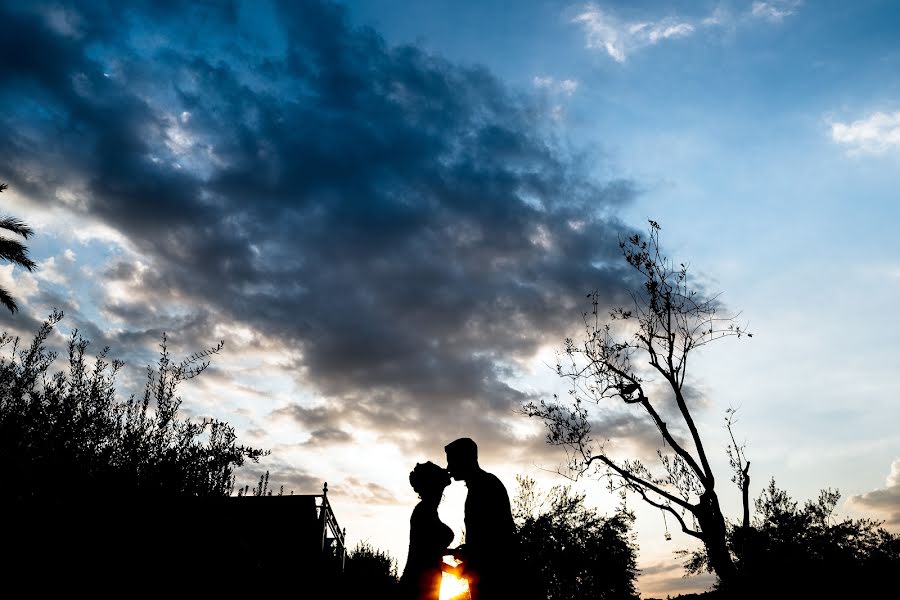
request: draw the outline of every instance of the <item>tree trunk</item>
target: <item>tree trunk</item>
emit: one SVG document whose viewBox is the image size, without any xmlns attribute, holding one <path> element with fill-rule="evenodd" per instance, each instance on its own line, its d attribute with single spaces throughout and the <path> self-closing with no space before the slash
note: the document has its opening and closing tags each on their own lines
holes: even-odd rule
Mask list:
<svg viewBox="0 0 900 600">
<path fill-rule="evenodd" d="M 719 581 L 720 588 L 727 593 L 738 591 L 734 589 L 737 572 L 727 545 L 727 532 L 724 518 L 721 512 L 717 496 L 713 490 L 707 490 L 700 498 L 695 514 L 704 537 L 704 543 L 710 565 L 717 576 Z"/>
</svg>

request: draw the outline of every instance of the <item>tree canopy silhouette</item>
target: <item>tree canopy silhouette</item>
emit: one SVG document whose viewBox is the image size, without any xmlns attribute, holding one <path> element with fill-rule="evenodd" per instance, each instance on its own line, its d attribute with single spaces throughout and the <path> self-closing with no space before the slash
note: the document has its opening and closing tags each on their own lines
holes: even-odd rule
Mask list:
<svg viewBox="0 0 900 600">
<path fill-rule="evenodd" d="M 729 546 L 735 556 L 745 596 L 771 596 L 774 588 L 787 597 L 838 598 L 875 597 L 895 591 L 896 576 L 900 571 L 900 536 L 884 529 L 879 521 L 868 519 L 836 518 L 835 511 L 841 494 L 836 490 L 823 489 L 816 500 L 808 501 L 801 506 L 771 480 L 755 502 L 755 513 L 751 527 L 730 526 L 728 540 Z M 694 574 L 711 568 L 706 552 L 698 551 L 688 555 L 687 571 Z"/>
<path fill-rule="evenodd" d="M 26 246 L 16 239 L 0 236 L 0 258 L 31 271 L 36 268 L 36 264 L 28 256 L 28 250 Z M 19 235 L 26 239 L 33 234 L 33 230 L 19 219 L 9 216 L 0 216 L 0 229 Z M 9 291 L 0 286 L 0 301 L 14 314 L 18 309 L 17 304 Z M 7 184 L 0 182 L 0 193 L 8 188 Z"/>
<path fill-rule="evenodd" d="M 574 477 L 590 474 L 609 478 L 610 484 L 638 494 L 644 501 L 674 517 L 684 532 L 702 541 L 709 563 L 724 589 L 732 586 L 738 574 L 727 544 L 727 529 L 715 488 L 716 480 L 693 415 L 686 385 L 690 359 L 699 348 L 726 337 L 751 336 L 747 331 L 736 323 L 736 316 L 723 315 L 717 296 L 708 297 L 690 283 L 686 264 L 676 265 L 663 255 L 659 241 L 660 226 L 651 219 L 647 237 L 636 234 L 620 242 L 620 249 L 639 282 L 631 292 L 632 306 L 614 308 L 605 318 L 600 314 L 599 293 L 589 294 L 593 310 L 583 313 L 585 332 L 583 340 L 566 339 L 564 352 L 559 355 L 557 373 L 571 382 L 570 400 L 526 404 L 525 414 L 543 419 L 548 429 L 548 443 L 566 448 L 568 460 L 565 471 Z M 654 425 L 667 452 L 658 451 L 659 468 L 652 469 L 638 459 L 618 460 L 610 455 L 602 431 L 599 439 L 593 434 L 592 408 L 612 402 L 639 409 Z M 741 481 L 745 486 L 750 476 L 745 468 Z"/>
<path fill-rule="evenodd" d="M 538 490 L 533 479 L 518 477 L 519 489 L 513 501 L 514 518 L 517 524 L 520 543 L 521 565 L 514 577 L 528 577 L 522 584 L 529 587 L 529 597 L 544 600 L 564 599 L 579 600 L 638 599 L 635 587 L 637 549 L 630 533 L 634 516 L 623 509 L 610 517 L 605 517 L 585 505 L 585 495 L 573 492 L 570 486 L 555 486 L 545 493 Z"/>
</svg>

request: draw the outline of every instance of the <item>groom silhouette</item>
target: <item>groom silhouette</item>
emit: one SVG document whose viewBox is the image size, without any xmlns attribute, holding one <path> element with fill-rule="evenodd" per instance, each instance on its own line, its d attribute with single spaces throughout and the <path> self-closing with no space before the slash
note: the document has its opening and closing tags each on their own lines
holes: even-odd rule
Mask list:
<svg viewBox="0 0 900 600">
<path fill-rule="evenodd" d="M 468 490 L 465 505 L 465 542 L 453 554 L 461 561 L 464 575 L 468 581 L 472 600 L 493 600 L 509 597 L 510 586 L 514 583 L 511 560 L 515 547 L 515 528 L 508 493 L 502 482 L 494 475 L 485 471 L 479 466 L 476 442 L 469 438 L 460 438 L 445 446 L 448 472 L 453 479 L 465 481 Z"/>
</svg>

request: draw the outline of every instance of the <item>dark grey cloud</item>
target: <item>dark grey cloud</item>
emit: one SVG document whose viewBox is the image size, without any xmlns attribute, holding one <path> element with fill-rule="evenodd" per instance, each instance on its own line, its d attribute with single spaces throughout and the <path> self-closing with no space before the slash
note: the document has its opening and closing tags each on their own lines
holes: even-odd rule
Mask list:
<svg viewBox="0 0 900 600">
<path fill-rule="evenodd" d="M 0 122 L 3 126 L 1 177 L 36 202 L 54 206 L 63 190 L 77 199 L 70 207 L 123 233 L 153 267 L 141 276 L 143 293 L 130 304 L 119 302 L 101 308 L 131 325 L 132 332 L 118 334 L 120 343 L 158 333 L 160 299 L 175 298 L 196 308 L 175 324 L 184 335 L 201 340 L 214 319 L 246 323 L 303 355 L 293 367 L 326 400 L 323 417 L 297 407 L 293 416 L 324 442 L 346 442 L 346 423 L 359 423 L 388 432 L 420 431 L 429 449 L 447 436 L 468 435 L 499 448 L 517 442 L 501 423 L 529 395 L 507 384 L 514 361 L 570 332 L 577 299 L 596 287 L 611 301 L 624 286 L 616 239 L 626 228 L 614 215 L 635 193 L 628 181 L 601 182 L 589 177 L 590 162 L 555 139 L 538 98 L 509 88 L 481 67 L 456 65 L 413 46 L 389 47 L 373 30 L 351 28 L 338 5 L 312 1 L 278 4 L 269 25 L 250 24 L 239 8 L 176 3 L 77 3 L 60 18 L 56 4 L 3 5 L 0 11 L 7 32 L 0 41 Z M 132 267 L 120 262 L 104 274 L 107 279 L 136 277 Z"/>
<path fill-rule="evenodd" d="M 309 432 L 309 437 L 303 445 L 321 446 L 327 444 L 343 444 L 352 442 L 353 438 L 350 434 L 340 428 L 345 420 L 332 408 L 327 408 L 323 406 L 309 408 L 295 404 L 273 410 L 271 416 L 276 419 L 281 418 L 289 418 Z"/>
</svg>

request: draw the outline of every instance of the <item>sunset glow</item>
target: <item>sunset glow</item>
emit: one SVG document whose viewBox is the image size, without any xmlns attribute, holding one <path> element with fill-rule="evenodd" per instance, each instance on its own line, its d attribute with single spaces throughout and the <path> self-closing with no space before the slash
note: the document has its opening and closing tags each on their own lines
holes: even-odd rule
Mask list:
<svg viewBox="0 0 900 600">
<path fill-rule="evenodd" d="M 468 591 L 468 585 L 466 580 L 444 572 L 440 592 L 440 600 L 468 600 L 469 596 Z"/>
</svg>

